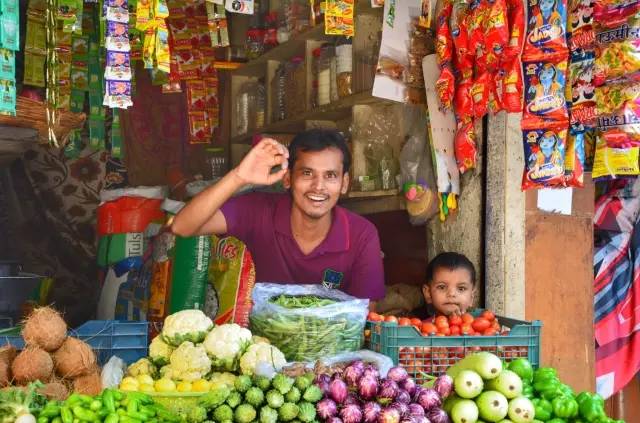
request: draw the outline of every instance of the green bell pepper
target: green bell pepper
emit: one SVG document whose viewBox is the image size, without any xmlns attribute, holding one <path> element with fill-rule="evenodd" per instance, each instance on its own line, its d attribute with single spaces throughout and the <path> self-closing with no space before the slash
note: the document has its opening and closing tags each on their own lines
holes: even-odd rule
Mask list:
<svg viewBox="0 0 640 423">
<path fill-rule="evenodd" d="M 575 397 L 575 393 L 572 388 L 568 385 L 561 383 L 560 386 L 560 390 L 564 396 L 573 398 Z"/>
<path fill-rule="evenodd" d="M 556 369 L 547 367 L 537 369 L 534 373 L 533 378 L 533 383 L 543 380 L 554 379 L 558 379 L 558 377 Z"/>
<path fill-rule="evenodd" d="M 554 398 L 552 402 L 553 412 L 556 417 L 563 418 L 571 418 L 577 416 L 578 412 L 578 404 L 576 400 L 570 397 L 561 397 L 563 396 Z"/>
<path fill-rule="evenodd" d="M 532 385 L 528 384 L 524 385 L 523 384 L 522 396 L 523 396 L 531 400 L 535 398 L 535 391 Z"/>
<path fill-rule="evenodd" d="M 563 390 L 561 387 L 561 383 L 557 376 L 556 370 L 552 368 L 539 368 L 534 374 L 533 388 L 536 392 L 540 393 L 542 397 L 548 400 L 552 400 L 554 398 L 563 394 Z"/>
<path fill-rule="evenodd" d="M 576 398 L 576 402 L 578 403 L 579 413 L 580 417 L 587 423 L 595 423 L 606 416 L 604 409 L 604 400 L 600 395 L 587 392 L 581 392 Z"/>
<path fill-rule="evenodd" d="M 524 382 L 529 383 L 533 380 L 534 371 L 530 362 L 525 358 L 517 358 L 508 364 L 507 369 L 517 374 Z"/>
<path fill-rule="evenodd" d="M 551 403 L 545 399 L 539 398 L 533 398 L 532 402 L 535 408 L 535 418 L 539 420 L 544 421 L 550 420 L 553 412 L 553 408 Z"/>
</svg>

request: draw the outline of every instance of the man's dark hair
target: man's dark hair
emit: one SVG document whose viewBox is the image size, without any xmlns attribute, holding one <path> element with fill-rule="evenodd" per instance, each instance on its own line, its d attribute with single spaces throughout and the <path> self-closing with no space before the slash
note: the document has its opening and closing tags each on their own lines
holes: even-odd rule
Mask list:
<svg viewBox="0 0 640 423">
<path fill-rule="evenodd" d="M 435 273 L 438 269 L 443 268 L 450 270 L 464 269 L 468 271 L 471 277 L 471 281 L 475 286 L 476 280 L 476 272 L 474 266 L 471 262 L 465 255 L 453 252 L 444 252 L 433 258 L 429 263 L 426 270 L 426 280 L 428 284 L 432 282 Z"/>
<path fill-rule="evenodd" d="M 312 129 L 300 133 L 295 136 L 289 146 L 289 169 L 293 169 L 298 155 L 298 151 L 307 152 L 315 152 L 324 150 L 328 148 L 335 148 L 341 151 L 343 156 L 343 174 L 349 171 L 351 163 L 351 154 L 347 144 L 342 134 L 336 130 L 326 129 Z"/>
</svg>

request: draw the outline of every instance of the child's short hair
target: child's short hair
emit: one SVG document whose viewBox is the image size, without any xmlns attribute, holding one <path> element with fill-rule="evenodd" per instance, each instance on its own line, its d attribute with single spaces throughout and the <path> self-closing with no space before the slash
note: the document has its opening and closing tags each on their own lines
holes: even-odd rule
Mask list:
<svg viewBox="0 0 640 423">
<path fill-rule="evenodd" d="M 472 285 L 475 285 L 476 281 L 476 272 L 474 266 L 471 262 L 465 255 L 454 252 L 445 252 L 439 254 L 430 261 L 426 270 L 426 279 L 428 284 L 432 282 L 436 270 L 440 268 L 445 268 L 449 270 L 464 269 L 470 273 Z"/>
</svg>

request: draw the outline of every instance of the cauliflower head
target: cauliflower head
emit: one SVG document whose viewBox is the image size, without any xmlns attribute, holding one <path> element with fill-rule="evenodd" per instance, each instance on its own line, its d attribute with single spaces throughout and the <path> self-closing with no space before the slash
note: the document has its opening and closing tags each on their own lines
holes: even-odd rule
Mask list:
<svg viewBox="0 0 640 423">
<path fill-rule="evenodd" d="M 149 357 L 153 363 L 157 366 L 163 366 L 169 363 L 170 357 L 174 349 L 168 344 L 164 342 L 161 336 L 156 336 L 151 342 L 149 346 Z"/>
<path fill-rule="evenodd" d="M 176 349 L 172 353 L 170 359 L 170 366 L 173 379 L 191 382 L 205 377 L 211 371 L 211 361 L 207 355 L 206 351 L 202 345 L 195 345 L 191 342 L 185 341 Z"/>
<path fill-rule="evenodd" d="M 128 375 L 135 377 L 142 375 L 149 375 L 153 377 L 156 373 L 156 369 L 149 359 L 145 358 L 142 358 L 137 361 L 129 366 L 127 370 Z"/>
<path fill-rule="evenodd" d="M 203 344 L 207 352 L 213 358 L 213 367 L 216 369 L 231 371 L 236 370 L 238 365 L 238 360 L 246 348 L 251 343 L 252 337 L 251 333 L 248 329 L 243 328 L 236 324 L 225 324 L 216 327 L 208 333 Z"/>
<path fill-rule="evenodd" d="M 258 343 L 250 346 L 240 359 L 240 368 L 243 374 L 248 375 L 254 375 L 256 368 L 260 363 L 264 363 L 273 367 L 275 371 L 280 371 L 286 363 L 286 359 L 283 353 L 279 349 L 272 345 L 263 343 Z"/>
<path fill-rule="evenodd" d="M 189 310 L 183 310 L 168 316 L 165 320 L 162 332 L 162 339 L 172 346 L 177 347 L 186 341 L 197 343 L 201 342 L 206 336 L 213 326 L 213 321 L 200 310 L 191 309 Z"/>
</svg>

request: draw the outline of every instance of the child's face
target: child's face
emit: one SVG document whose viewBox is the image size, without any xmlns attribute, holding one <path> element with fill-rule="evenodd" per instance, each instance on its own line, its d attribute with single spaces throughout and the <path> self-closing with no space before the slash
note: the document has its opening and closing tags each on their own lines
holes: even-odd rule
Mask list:
<svg viewBox="0 0 640 423">
<path fill-rule="evenodd" d="M 423 287 L 423 293 L 427 303 L 431 303 L 438 312 L 445 315 L 466 313 L 467 309 L 471 307 L 473 299 L 473 285 L 469 271 L 463 268 L 451 269 L 443 268 L 439 268 L 435 270 L 432 281 Z"/>
</svg>

